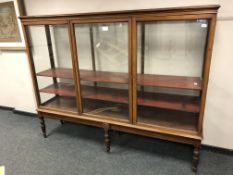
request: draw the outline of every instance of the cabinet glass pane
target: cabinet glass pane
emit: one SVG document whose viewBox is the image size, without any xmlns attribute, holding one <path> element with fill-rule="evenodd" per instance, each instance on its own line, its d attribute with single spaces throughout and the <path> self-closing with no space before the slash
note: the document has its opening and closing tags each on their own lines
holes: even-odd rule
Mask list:
<svg viewBox="0 0 233 175">
<path fill-rule="evenodd" d="M 137 121 L 139 122 L 186 130 L 196 131 L 197 127 L 198 117 L 200 109 L 200 94 L 202 87 L 202 75 L 205 51 L 206 42 L 208 30 L 208 20 L 202 19 L 196 20 L 163 21 L 143 22 L 138 22 L 137 25 L 137 105 Z"/>
<path fill-rule="evenodd" d="M 120 119 L 128 119 L 128 105 L 129 101 L 128 92 L 128 26 L 126 22 L 118 22 L 114 23 L 104 23 L 82 24 L 75 24 L 75 33 L 78 55 L 78 59 L 79 65 L 82 102 L 83 108 L 83 112 L 97 116 L 114 117 Z"/>
<path fill-rule="evenodd" d="M 68 29 L 67 25 L 36 25 L 34 26 L 28 26 L 27 30 L 29 38 L 29 45 L 33 61 L 36 74 L 36 78 L 38 83 L 39 93 L 41 102 L 41 106 L 58 109 L 77 112 L 76 103 L 75 92 L 72 67 L 71 54 L 69 40 Z"/>
</svg>

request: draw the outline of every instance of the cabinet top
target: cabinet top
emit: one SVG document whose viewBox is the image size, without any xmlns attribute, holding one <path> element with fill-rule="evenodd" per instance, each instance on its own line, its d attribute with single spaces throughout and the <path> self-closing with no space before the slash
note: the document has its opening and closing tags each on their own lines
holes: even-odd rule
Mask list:
<svg viewBox="0 0 233 175">
<path fill-rule="evenodd" d="M 125 15 L 152 14 L 158 14 L 167 13 L 165 14 L 179 13 L 194 14 L 194 15 L 206 13 L 211 14 L 217 13 L 217 11 L 220 7 L 220 5 L 208 5 L 204 6 L 194 6 L 174 7 L 165 8 L 147 9 L 127 10 L 118 11 L 114 11 L 96 12 L 82 13 L 66 14 L 46 15 L 26 16 L 22 16 L 18 17 L 23 21 L 25 20 L 36 19 L 43 19 L 62 18 L 75 18 L 83 16 L 93 16 L 98 17 L 96 16 L 115 15 Z"/>
</svg>

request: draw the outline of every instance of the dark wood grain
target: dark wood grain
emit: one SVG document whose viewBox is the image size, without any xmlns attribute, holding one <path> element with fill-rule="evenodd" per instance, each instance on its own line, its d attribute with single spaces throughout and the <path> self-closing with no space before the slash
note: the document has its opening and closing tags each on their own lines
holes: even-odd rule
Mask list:
<svg viewBox="0 0 233 175">
<path fill-rule="evenodd" d="M 129 78 L 128 85 L 129 103 L 128 107 L 130 120 L 130 123 L 133 123 L 133 107 L 132 109 L 133 103 L 133 74 L 132 76 L 133 68 L 133 48 L 132 46 L 133 42 L 132 44 L 133 37 L 132 39 L 133 30 L 132 30 L 134 26 L 133 27 L 132 18 L 129 18 L 128 21 L 128 73 L 129 71 L 128 76 L 128 80 Z"/>
<path fill-rule="evenodd" d="M 51 36 L 50 29 L 49 25 L 45 25 L 45 30 L 46 38 L 48 49 L 48 50 L 50 61 L 51 68 L 54 69 L 55 67 L 54 53 L 53 52 L 52 41 Z M 53 80 L 54 84 L 57 84 L 57 80 L 56 77 L 53 77 Z"/>
<path fill-rule="evenodd" d="M 47 137 L 46 130 L 45 120 L 42 114 L 40 113 L 38 113 L 38 116 L 40 120 L 40 125 L 43 136 L 45 139 Z"/>
<path fill-rule="evenodd" d="M 197 131 L 198 118 L 198 114 L 194 113 L 180 111 L 172 110 L 166 110 L 158 108 L 154 108 L 142 106 L 140 107 L 138 107 L 138 123 L 144 123 L 148 125 L 148 126 L 151 125 L 167 127 L 177 129 L 185 130 L 195 132 Z"/>
<path fill-rule="evenodd" d="M 78 68 L 79 68 L 78 56 L 78 52 L 77 49 L 75 36 L 74 25 L 69 21 L 68 29 L 69 33 L 69 38 L 71 49 L 71 54 L 73 69 L 73 73 L 75 81 L 74 81 L 76 89 L 76 97 L 77 103 L 78 113 L 80 116 L 83 112 L 82 103 L 81 95 L 80 84 L 80 77 Z"/>
<path fill-rule="evenodd" d="M 206 98 L 208 85 L 210 68 L 211 63 L 212 51 L 213 46 L 214 42 L 214 38 L 216 26 L 216 22 L 217 18 L 216 16 L 213 16 L 210 21 L 209 27 L 208 34 L 207 42 L 205 50 L 205 55 L 203 69 L 203 88 L 201 98 L 201 108 L 199 118 L 199 125 L 198 130 L 202 135 L 203 129 L 203 122 L 205 110 Z"/>
<path fill-rule="evenodd" d="M 200 98 L 191 96 L 181 95 L 163 94 L 159 93 L 143 92 L 139 92 L 138 94 L 137 103 L 138 105 L 145 106 L 157 107 L 165 109 L 181 110 L 182 111 L 193 112 L 198 113 L 200 110 Z"/>
<path fill-rule="evenodd" d="M 142 74 L 138 74 L 137 79 L 137 83 L 138 85 L 151 86 L 158 87 L 173 88 L 186 89 L 197 90 L 201 90 L 202 88 L 202 82 L 200 78 L 198 77 L 191 77 L 179 76 L 161 75 Z"/>
<path fill-rule="evenodd" d="M 81 80 L 97 82 L 102 82 L 113 83 L 117 83 L 128 84 L 128 74 L 126 73 L 115 72 L 101 71 L 95 71 L 97 72 L 86 70 L 80 70 L 80 76 Z"/>
<path fill-rule="evenodd" d="M 128 94 L 128 90 L 115 89 L 111 88 L 102 87 L 84 86 L 82 86 L 81 89 L 82 89 L 81 93 L 83 98 L 88 99 L 102 100 L 106 101 L 122 103 L 129 103 Z"/>
<path fill-rule="evenodd" d="M 113 72 L 101 71 L 82 70 L 80 70 L 80 71 L 80 79 L 85 81 L 102 82 L 118 83 L 127 84 L 128 82 L 128 74 L 126 73 Z M 73 79 L 72 69 L 64 68 L 57 68 L 55 69 L 50 69 L 37 73 L 38 76 L 54 77 L 61 78 Z"/>
<path fill-rule="evenodd" d="M 163 13 L 174 14 L 172 15 L 179 13 L 187 12 L 186 14 L 192 13 L 197 14 L 203 14 L 207 12 L 211 13 L 216 14 L 218 9 L 221 6 L 219 5 L 207 5 L 205 6 L 195 6 L 175 7 L 164 8 L 148 9 L 129 10 L 119 11 L 111 11 L 99 12 L 83 13 L 69 14 L 49 15 L 28 16 L 20 16 L 21 21 L 34 20 L 53 19 L 62 18 L 60 19 L 69 18 L 76 18 L 84 16 L 82 17 L 98 16 L 102 15 L 107 17 L 112 15 L 116 16 L 121 15 L 132 15 L 143 14 L 157 13 L 155 14 Z M 165 15 L 164 19 L 166 17 Z"/>
<path fill-rule="evenodd" d="M 109 132 L 110 128 L 110 125 L 108 123 L 104 123 L 103 125 L 104 133 L 104 141 L 106 149 L 106 153 L 107 151 L 109 154 L 110 150 L 110 130 Z"/>
<path fill-rule="evenodd" d="M 93 26 L 94 25 L 90 25 L 89 31 L 90 37 L 91 52 L 92 68 L 93 71 L 96 71 L 95 54 L 95 50 L 94 41 Z"/>
<path fill-rule="evenodd" d="M 196 113 L 200 111 L 200 99 L 197 97 L 181 95 L 163 94 L 159 93 L 145 92 L 139 92 L 138 95 L 137 100 L 137 104 L 141 106 L 159 107 L 159 108 L 179 110 L 183 111 L 192 112 L 196 112 Z M 81 86 L 81 92 L 82 98 L 86 99 L 101 100 L 112 102 L 122 103 L 127 104 L 129 103 L 128 94 L 128 90 L 118 89 L 103 87 L 85 86 Z M 64 96 L 71 96 L 75 97 L 75 94 L 74 85 L 70 84 L 63 83 L 59 83 L 56 87 L 56 85 L 51 85 L 47 87 L 40 90 L 40 92 L 56 94 Z"/>
<path fill-rule="evenodd" d="M 48 101 L 42 104 L 42 106 L 53 109 L 57 109 L 67 111 L 77 112 L 76 98 L 72 97 L 57 96 Z"/>
<path fill-rule="evenodd" d="M 192 90 L 201 90 L 202 88 L 202 82 L 201 78 L 197 77 L 174 76 L 166 75 L 138 74 L 137 79 L 137 81 L 138 85 L 147 86 L 161 87 L 170 88 L 189 89 Z M 101 82 L 114 83 L 127 84 L 128 82 L 128 74 L 126 73 L 115 72 L 99 71 L 93 72 L 95 71 L 87 70 L 80 70 L 80 79 L 86 81 Z M 37 73 L 38 76 L 42 76 L 53 77 L 62 78 L 73 79 L 72 69 L 62 68 L 57 68 L 55 69 L 48 69 L 48 70 Z"/>
<path fill-rule="evenodd" d="M 50 69 L 37 73 L 37 76 L 53 77 L 59 78 L 72 79 L 73 79 L 73 73 L 72 69 L 66 68 L 56 68 L 54 69 Z"/>
<path fill-rule="evenodd" d="M 74 97 L 76 96 L 74 84 L 60 83 L 56 84 L 53 84 L 44 88 L 40 89 L 40 92 L 55 94 L 65 96 L 69 96 Z"/>
<path fill-rule="evenodd" d="M 201 143 L 194 146 L 193 156 L 192 169 L 194 172 L 197 172 L 197 169 L 200 157 L 200 151 Z"/>
<path fill-rule="evenodd" d="M 144 70 L 145 66 L 144 67 L 145 63 L 145 24 L 143 23 L 141 23 L 141 74 L 144 74 Z"/>
</svg>

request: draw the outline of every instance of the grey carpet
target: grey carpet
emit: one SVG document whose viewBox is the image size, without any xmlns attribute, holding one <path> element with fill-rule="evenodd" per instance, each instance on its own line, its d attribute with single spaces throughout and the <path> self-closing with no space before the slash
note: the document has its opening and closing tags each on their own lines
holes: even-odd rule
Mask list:
<svg viewBox="0 0 233 175">
<path fill-rule="evenodd" d="M 99 175 L 186 175 L 193 174 L 191 170 L 192 150 L 191 146 L 167 142 L 123 133 L 123 134 L 112 133 L 112 142 L 111 153 L 107 154 L 104 150 L 103 141 L 103 129 L 70 123 L 66 123 L 61 126 L 59 121 L 46 119 L 48 138 L 44 139 L 40 131 L 39 120 L 35 117 L 20 115 L 7 110 L 0 110 L 0 165 L 5 165 L 7 175 Z M 203 175 L 233 175 L 233 156 L 218 152 L 203 150 L 201 152 L 201 160 L 199 166 L 198 174 Z"/>
</svg>

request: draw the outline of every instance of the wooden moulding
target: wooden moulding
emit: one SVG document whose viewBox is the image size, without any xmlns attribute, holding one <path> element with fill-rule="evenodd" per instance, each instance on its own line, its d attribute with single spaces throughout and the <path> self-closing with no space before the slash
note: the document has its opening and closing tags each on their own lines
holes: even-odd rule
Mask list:
<svg viewBox="0 0 233 175">
<path fill-rule="evenodd" d="M 0 51 L 26 51 L 26 48 L 24 47 L 0 47 Z"/>
<path fill-rule="evenodd" d="M 101 118 L 96 118 L 84 115 L 80 115 L 64 112 L 41 108 L 38 109 L 38 111 L 43 113 L 47 115 L 45 116 L 51 118 L 63 119 L 69 121 L 100 127 L 102 127 L 103 122 L 104 123 L 108 123 L 111 125 L 111 129 L 136 134 L 163 139 L 171 141 L 189 144 L 194 144 L 202 139 L 201 136 L 198 136 L 197 133 L 178 130 L 170 128 L 157 126 L 153 127 L 149 127 L 141 125 L 133 125 L 128 123 L 124 123 L 117 121 L 110 120 Z"/>
<path fill-rule="evenodd" d="M 204 6 L 196 6 L 176 7 L 165 8 L 147 9 L 130 10 L 118 11 L 110 11 L 100 12 L 82 13 L 70 14 L 50 15 L 30 16 L 20 16 L 20 18 L 23 22 L 26 21 L 41 20 L 45 20 L 54 19 L 52 20 L 61 19 L 69 19 L 81 17 L 85 17 L 112 16 L 116 16 L 135 15 L 154 14 L 161 14 L 170 15 L 174 13 L 178 13 L 182 15 L 189 14 L 206 14 L 204 13 L 216 14 L 218 9 L 221 5 L 208 5 Z"/>
</svg>

